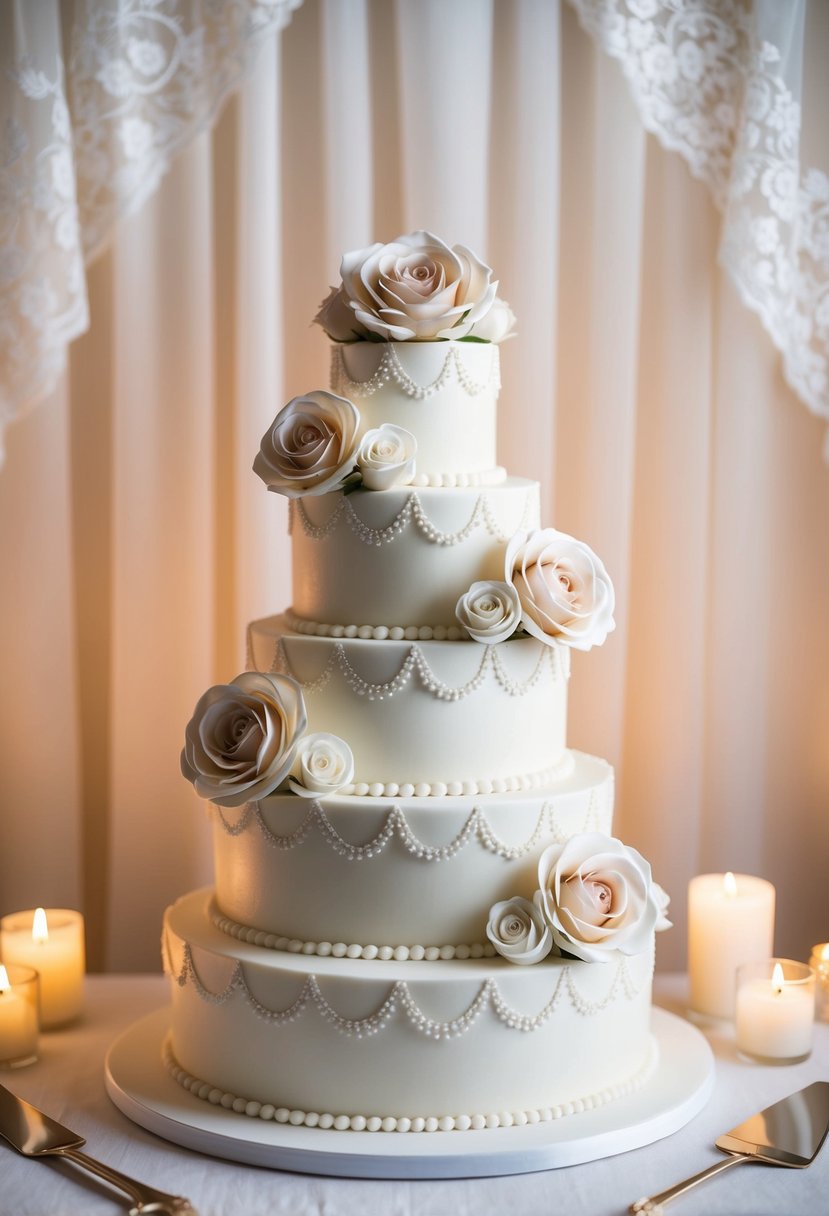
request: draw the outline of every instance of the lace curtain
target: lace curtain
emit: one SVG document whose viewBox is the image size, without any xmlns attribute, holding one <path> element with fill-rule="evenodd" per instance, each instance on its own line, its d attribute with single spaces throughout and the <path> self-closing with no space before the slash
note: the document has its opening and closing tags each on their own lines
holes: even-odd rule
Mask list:
<svg viewBox="0 0 829 1216">
<path fill-rule="evenodd" d="M 43 0 L 10 0 L 0 7 L 0 435 L 6 423 L 52 389 L 65 365 L 67 344 L 86 330 L 89 318 L 85 267 L 111 238 L 116 220 L 135 211 L 156 188 L 175 154 L 212 121 L 228 93 L 237 86 L 264 37 L 285 26 L 301 0 Z"/>
</svg>

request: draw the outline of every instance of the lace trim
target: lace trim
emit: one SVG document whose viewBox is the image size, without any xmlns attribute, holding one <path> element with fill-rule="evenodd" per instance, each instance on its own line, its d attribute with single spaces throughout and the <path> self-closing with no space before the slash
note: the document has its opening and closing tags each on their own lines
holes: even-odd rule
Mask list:
<svg viewBox="0 0 829 1216">
<path fill-rule="evenodd" d="M 478 1130 L 531 1125 L 571 1116 L 592 1110 L 631 1094 L 643 1086 L 654 1070 L 658 1056 L 655 1043 L 650 1041 L 645 1062 L 630 1078 L 587 1096 L 546 1107 L 468 1115 L 401 1116 L 355 1115 L 308 1112 L 239 1097 L 194 1076 L 178 1065 L 168 1038 L 162 1049 L 163 1064 L 177 1083 L 196 1097 L 248 1117 L 279 1123 L 339 1131 L 421 1133 Z"/>
<path fill-rule="evenodd" d="M 829 242 L 826 235 L 829 212 L 829 176 L 815 168 L 800 171 L 801 110 L 782 74 L 780 50 L 762 35 L 763 9 L 747 0 L 596 0 L 571 0 L 581 23 L 605 53 L 619 61 L 645 128 L 665 147 L 682 155 L 694 176 L 708 184 L 717 208 L 724 213 L 719 259 L 734 282 L 744 304 L 757 313 L 782 356 L 785 376 L 792 389 L 814 413 L 829 419 Z M 789 28 L 793 36 L 798 32 L 798 6 L 792 6 Z"/>
<path fill-rule="evenodd" d="M 293 534 L 297 519 L 305 535 L 312 540 L 322 540 L 331 535 L 343 517 L 354 534 L 367 545 L 379 545 L 391 543 L 412 524 L 428 542 L 444 547 L 452 547 L 463 542 L 478 528 L 484 528 L 498 543 L 505 543 L 518 531 L 528 527 L 531 518 L 533 491 L 527 489 L 522 514 L 514 529 L 503 530 L 493 515 L 489 497 L 484 491 L 478 496 L 471 516 L 464 526 L 453 532 L 441 531 L 426 515 L 419 496 L 415 491 L 411 493 L 401 509 L 388 524 L 380 528 L 370 526 L 361 519 L 350 496 L 340 495 L 337 504 L 325 523 L 317 525 L 310 518 L 302 498 L 289 500 L 289 534 Z"/>
<path fill-rule="evenodd" d="M 490 364 L 488 373 L 483 380 L 475 380 L 467 371 L 457 344 L 446 343 L 446 355 L 438 375 L 431 382 L 419 383 L 403 367 L 395 343 L 383 343 L 383 349 L 377 368 L 367 379 L 360 381 L 352 378 L 347 367 L 345 354 L 342 344 L 333 344 L 331 352 L 331 377 L 332 391 L 344 397 L 370 397 L 392 381 L 400 392 L 415 400 L 425 400 L 436 394 L 450 382 L 456 382 L 469 397 L 477 397 L 484 393 L 498 394 L 501 386 L 498 344 L 490 343 Z"/>
<path fill-rule="evenodd" d="M 224 1005 L 236 992 L 259 1018 L 274 1026 L 284 1026 L 297 1020 L 311 1007 L 341 1035 L 360 1039 L 381 1033 L 395 1017 L 402 1016 L 416 1032 L 435 1041 L 463 1037 L 486 1010 L 508 1029 L 530 1034 L 545 1025 L 565 998 L 580 1016 L 593 1016 L 603 1011 L 620 998 L 632 1000 L 643 990 L 632 979 L 627 957 L 619 954 L 608 991 L 600 1001 L 591 1001 L 576 987 L 570 964 L 562 965 L 552 994 L 544 1006 L 534 1015 L 523 1014 L 509 1005 L 494 978 L 488 977 L 481 985 L 477 994 L 465 1009 L 454 1018 L 441 1020 L 431 1018 L 420 1009 L 406 981 L 395 981 L 373 1013 L 359 1018 L 346 1017 L 338 1012 L 322 993 L 316 975 L 308 974 L 297 997 L 284 1009 L 272 1009 L 260 1001 L 251 991 L 243 963 L 237 959 L 228 983 L 219 992 L 208 988 L 199 977 L 190 943 L 184 942 L 181 969 L 176 973 L 171 966 L 168 975 L 181 989 L 190 984 L 203 1002 L 216 1006 Z M 168 943 L 166 954 L 168 965 L 172 962 Z M 613 965 L 603 964 L 609 972 Z"/>
<path fill-rule="evenodd" d="M 284 640 L 280 637 L 270 669 L 271 674 L 279 672 L 292 676 L 307 693 L 317 693 L 326 687 L 336 670 L 355 693 L 370 700 L 391 699 L 405 688 L 413 677 L 417 677 L 422 687 L 437 699 L 444 701 L 458 701 L 479 690 L 490 671 L 501 689 L 511 697 L 522 697 L 535 687 L 548 667 L 554 681 L 569 679 L 569 661 L 563 654 L 564 646 L 539 644 L 541 651 L 535 669 L 525 681 L 514 681 L 507 673 L 496 646 L 486 645 L 477 671 L 464 685 L 450 686 L 439 679 L 429 665 L 419 644 L 412 645 L 397 674 L 388 681 L 377 683 L 366 680 L 354 669 L 342 643 L 336 642 L 324 667 L 316 678 L 305 680 L 296 675 L 289 661 Z"/>
<path fill-rule="evenodd" d="M 560 821 L 554 800 L 545 802 L 540 809 L 534 829 L 524 841 L 516 845 L 508 845 L 494 831 L 483 808 L 474 807 L 453 840 L 444 846 L 429 846 L 414 833 L 401 806 L 394 806 L 385 817 L 382 827 L 372 839 L 362 844 L 355 844 L 344 839 L 334 826 L 320 801 L 312 799 L 300 826 L 288 834 L 278 834 L 266 822 L 259 802 L 247 803 L 236 821 L 228 820 L 224 808 L 209 804 L 225 834 L 235 838 L 255 826 L 271 847 L 284 851 L 300 847 L 315 831 L 332 851 L 353 863 L 371 860 L 381 855 L 394 838 L 415 859 L 429 863 L 443 862 L 455 857 L 474 840 L 486 851 L 510 862 L 518 860 L 534 850 L 543 836 L 549 836 L 553 843 L 564 843 L 575 831 L 603 830 L 603 798 L 599 796 L 601 787 L 594 787 L 590 792 L 583 825 L 576 830 L 570 821 L 566 826 Z"/>
</svg>

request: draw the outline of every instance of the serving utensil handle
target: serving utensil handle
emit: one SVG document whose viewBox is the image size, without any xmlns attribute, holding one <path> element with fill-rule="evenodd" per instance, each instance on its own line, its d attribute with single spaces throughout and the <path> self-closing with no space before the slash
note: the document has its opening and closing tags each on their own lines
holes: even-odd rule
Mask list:
<svg viewBox="0 0 829 1216">
<path fill-rule="evenodd" d="M 693 1188 L 703 1181 L 720 1173 L 736 1164 L 747 1162 L 757 1161 L 757 1158 L 746 1154 L 733 1154 L 680 1183 L 660 1193 L 648 1198 L 643 1198 L 637 1201 L 628 1208 L 629 1212 L 636 1214 L 650 1213 L 650 1216 L 660 1216 L 663 1207 L 669 1202 Z"/>
<path fill-rule="evenodd" d="M 196 1212 L 187 1199 L 162 1192 L 135 1180 L 108 1166 L 76 1148 L 64 1148 L 50 1155 L 60 1156 L 108 1182 L 126 1194 L 134 1205 L 130 1211 L 130 1216 L 147 1216 L 151 1213 L 164 1214 L 168 1216 L 179 1216 L 185 1214 L 196 1216 Z"/>
</svg>

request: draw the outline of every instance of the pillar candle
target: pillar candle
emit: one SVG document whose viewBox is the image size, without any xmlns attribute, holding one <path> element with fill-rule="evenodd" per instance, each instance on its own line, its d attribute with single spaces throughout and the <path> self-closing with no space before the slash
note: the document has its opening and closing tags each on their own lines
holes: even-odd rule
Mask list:
<svg viewBox="0 0 829 1216">
<path fill-rule="evenodd" d="M 76 1019 L 82 1011 L 85 961 L 83 919 L 80 913 L 63 909 L 38 909 L 8 915 L 0 921 L 0 955 L 5 963 L 17 963 L 34 968 L 40 975 L 41 1027 L 47 1029 L 66 1024 Z"/>
<path fill-rule="evenodd" d="M 741 874 L 708 874 L 692 878 L 688 892 L 688 926 L 690 1005 L 691 1011 L 710 1017 L 724 1019 L 734 1018 L 736 970 L 743 963 L 767 959 L 773 952 L 775 890 L 772 884 L 760 878 Z"/>
</svg>

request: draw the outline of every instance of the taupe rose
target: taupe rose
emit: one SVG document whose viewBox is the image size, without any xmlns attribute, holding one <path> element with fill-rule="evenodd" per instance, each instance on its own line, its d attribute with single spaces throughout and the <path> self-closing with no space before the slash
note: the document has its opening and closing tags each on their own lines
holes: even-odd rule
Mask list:
<svg viewBox="0 0 829 1216">
<path fill-rule="evenodd" d="M 499 953 L 510 961 L 520 965 L 531 965 L 546 957 L 552 949 L 553 941 L 550 929 L 546 923 L 538 892 L 535 901 L 531 902 L 524 898 L 517 897 L 497 903 L 491 908 L 486 929 L 487 936 Z"/>
<path fill-rule="evenodd" d="M 508 543 L 505 559 L 505 579 L 517 592 L 521 603 L 523 627 L 543 642 L 559 642 L 582 651 L 603 643 L 615 626 L 613 616 L 615 597 L 613 586 L 601 561 L 586 544 L 551 528 L 516 533 Z"/>
<path fill-rule="evenodd" d="M 365 432 L 357 453 L 356 462 L 362 478 L 362 485 L 369 490 L 385 490 L 397 485 L 408 485 L 415 476 L 417 443 L 413 434 L 404 428 L 388 423 Z"/>
<path fill-rule="evenodd" d="M 292 399 L 277 415 L 273 423 L 263 437 L 253 468 L 270 490 L 292 497 L 324 494 L 339 487 L 355 467 L 359 436 L 360 415 L 355 405 L 346 399 L 321 390 Z"/>
<path fill-rule="evenodd" d="M 479 581 L 472 584 L 467 592 L 460 597 L 456 606 L 456 616 L 459 622 L 475 641 L 488 644 L 496 644 L 511 636 L 521 626 L 521 604 L 517 593 L 514 588 L 501 581 Z"/>
<path fill-rule="evenodd" d="M 315 320 L 336 340 L 346 340 L 350 330 L 344 320 L 343 306 L 350 308 L 365 337 L 389 341 L 456 339 L 464 338 L 476 323 L 481 321 L 495 300 L 497 284 L 491 281 L 492 271 L 469 250 L 459 245 L 451 248 L 426 230 L 397 237 L 389 244 L 378 243 L 344 255 L 341 265 L 342 285 L 339 298 L 332 292 L 323 304 Z"/>
<path fill-rule="evenodd" d="M 181 755 L 181 770 L 200 796 L 225 807 L 235 807 L 266 796 L 274 791 L 288 775 L 294 762 L 298 743 L 308 722 L 301 688 L 295 680 L 285 675 L 244 672 L 229 684 L 213 686 L 199 699 L 185 733 L 185 743 Z"/>
<path fill-rule="evenodd" d="M 300 742 L 292 774 L 289 780 L 290 788 L 301 797 L 315 797 L 333 793 L 352 782 L 354 775 L 354 762 L 352 753 L 346 742 L 337 736 L 323 731 L 305 736 Z"/>
<path fill-rule="evenodd" d="M 571 837 L 566 843 L 551 845 L 540 856 L 538 870 L 541 904 L 555 944 L 559 949 L 589 962 L 607 961 L 612 951 L 634 954 L 645 950 L 662 914 L 660 889 L 652 882 L 650 866 L 640 854 L 617 839 L 598 833 L 587 833 Z"/>
</svg>

